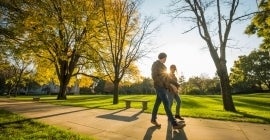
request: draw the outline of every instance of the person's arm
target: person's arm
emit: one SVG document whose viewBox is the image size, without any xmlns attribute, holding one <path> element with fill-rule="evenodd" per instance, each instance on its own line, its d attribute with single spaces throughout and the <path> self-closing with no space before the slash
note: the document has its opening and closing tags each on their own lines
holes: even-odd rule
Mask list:
<svg viewBox="0 0 270 140">
<path fill-rule="evenodd" d="M 151 72 L 152 76 L 152 78 L 155 82 L 157 80 L 158 76 L 158 67 L 156 63 L 156 61 L 152 66 L 152 74 Z"/>
<path fill-rule="evenodd" d="M 157 60 L 152 66 L 152 78 L 154 81 L 154 83 L 156 86 L 163 87 L 165 86 L 166 89 L 166 86 L 164 84 L 164 80 L 163 71 L 164 67 L 166 70 L 166 67 L 162 66 L 164 65 L 159 62 Z"/>
<path fill-rule="evenodd" d="M 177 81 L 177 77 L 173 74 L 169 74 L 170 78 L 170 81 L 169 82 L 178 88 L 180 87 L 180 85 Z"/>
<path fill-rule="evenodd" d="M 178 89 L 175 85 L 171 84 L 170 85 L 170 92 L 177 93 L 178 93 Z"/>
</svg>

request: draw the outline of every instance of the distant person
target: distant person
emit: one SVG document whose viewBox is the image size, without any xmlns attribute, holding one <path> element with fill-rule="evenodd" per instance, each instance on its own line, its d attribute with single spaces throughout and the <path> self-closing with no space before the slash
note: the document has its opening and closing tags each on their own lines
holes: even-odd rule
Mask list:
<svg viewBox="0 0 270 140">
<path fill-rule="evenodd" d="M 175 118 L 177 119 L 184 120 L 184 118 L 182 118 L 180 114 L 181 100 L 180 95 L 178 93 L 179 84 L 172 84 L 170 88 L 169 87 L 169 92 L 168 97 L 170 109 L 172 107 L 173 101 L 174 99 L 176 102 L 176 107 Z M 175 73 L 177 70 L 176 66 L 175 65 L 171 65 L 170 67 L 170 71 L 169 75 L 172 80 L 176 83 L 178 83 L 177 77 L 176 77 Z"/>
<path fill-rule="evenodd" d="M 160 104 L 163 103 L 166 114 L 169 120 L 172 125 L 173 129 L 181 129 L 186 125 L 184 124 L 178 124 L 173 115 L 169 106 L 169 102 L 168 99 L 167 94 L 169 94 L 167 90 L 169 88 L 170 84 L 178 84 L 173 82 L 176 82 L 172 80 L 171 80 L 167 72 L 167 69 L 165 65 L 164 64 L 166 61 L 167 55 L 164 53 L 160 53 L 158 56 L 158 60 L 155 61 L 152 65 L 151 72 L 152 70 L 152 78 L 154 82 L 154 87 L 156 91 L 156 100 L 153 107 L 152 114 L 151 123 L 158 127 L 161 127 L 161 123 L 160 125 L 157 121 L 157 115 Z"/>
</svg>

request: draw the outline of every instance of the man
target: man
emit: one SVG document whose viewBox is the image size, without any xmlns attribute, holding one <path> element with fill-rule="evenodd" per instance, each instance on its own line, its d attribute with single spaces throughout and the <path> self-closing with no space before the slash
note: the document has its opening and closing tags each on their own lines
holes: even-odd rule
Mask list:
<svg viewBox="0 0 270 140">
<path fill-rule="evenodd" d="M 154 82 L 154 87 L 156 91 L 157 95 L 156 96 L 156 100 L 153 108 L 152 113 L 151 123 L 155 125 L 156 126 L 161 127 L 161 124 L 158 123 L 156 119 L 157 119 L 157 115 L 158 109 L 162 101 L 165 111 L 168 118 L 172 125 L 173 129 L 181 129 L 186 125 L 184 124 L 178 124 L 173 116 L 169 106 L 169 102 L 167 96 L 167 89 L 169 88 L 170 84 L 179 84 L 174 82 L 176 81 L 171 80 L 168 74 L 167 73 L 167 69 L 165 65 L 164 64 L 166 61 L 167 55 L 164 53 L 160 53 L 158 56 L 158 60 L 153 63 L 152 68 L 152 78 Z"/>
</svg>

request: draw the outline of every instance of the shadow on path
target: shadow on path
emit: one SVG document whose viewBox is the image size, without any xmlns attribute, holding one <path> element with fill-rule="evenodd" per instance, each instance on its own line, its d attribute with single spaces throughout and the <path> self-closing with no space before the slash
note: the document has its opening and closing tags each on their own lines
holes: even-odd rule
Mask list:
<svg viewBox="0 0 270 140">
<path fill-rule="evenodd" d="M 173 136 L 172 140 L 187 140 L 187 136 L 186 135 L 184 129 L 179 129 L 181 130 L 174 130 L 172 136 L 173 134 Z"/>
<path fill-rule="evenodd" d="M 40 119 L 52 117 L 57 116 L 68 114 L 82 111 L 89 110 L 91 110 L 87 108 L 87 109 L 76 110 L 74 111 L 65 112 L 54 114 L 48 115 L 37 117 L 29 118 L 16 121 L 10 122 L 0 123 L 0 127 L 3 127 L 4 125 L 8 125 L 17 123 L 21 123 L 26 121 L 30 121 L 36 119 Z M 27 111 L 26 109 L 25 111 Z M 31 111 L 31 108 L 30 109 Z"/>
<path fill-rule="evenodd" d="M 167 131 L 166 136 L 166 140 L 187 140 L 186 133 L 185 135 L 184 129 L 174 130 L 173 130 L 170 122 L 168 120 Z M 160 127 L 152 126 L 148 128 L 144 136 L 143 140 L 152 140 L 152 136 L 155 130 L 156 131 L 158 129 L 160 129 Z"/>
<path fill-rule="evenodd" d="M 126 116 L 118 114 L 116 114 L 126 110 L 128 109 L 121 109 L 123 110 L 118 110 L 118 111 L 108 114 L 97 116 L 98 118 L 102 118 L 115 120 L 129 122 L 133 121 L 138 119 L 138 118 L 137 116 L 141 114 L 142 112 L 143 114 L 143 110 L 140 111 L 135 114 L 134 114 L 131 116 Z"/>
<path fill-rule="evenodd" d="M 156 129 L 160 129 L 161 128 L 156 126 L 152 126 L 148 128 L 144 136 L 143 140 L 152 140 L 152 136 L 154 132 Z"/>
<path fill-rule="evenodd" d="M 186 133 L 185 135 L 184 129 L 174 130 L 173 131 L 172 126 L 170 122 L 168 120 L 167 131 L 166 140 L 187 140 Z M 181 123 L 180 121 L 179 123 Z"/>
</svg>

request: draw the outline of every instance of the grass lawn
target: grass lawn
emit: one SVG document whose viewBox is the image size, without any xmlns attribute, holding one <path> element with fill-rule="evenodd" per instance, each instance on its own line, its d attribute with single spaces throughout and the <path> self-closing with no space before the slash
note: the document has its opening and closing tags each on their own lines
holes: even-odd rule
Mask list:
<svg viewBox="0 0 270 140">
<path fill-rule="evenodd" d="M 7 111 L 3 110 L 0 109 L 0 139 L 3 140 L 16 140 L 21 139 L 19 140 L 27 139 L 38 140 L 42 139 L 51 140 L 94 140 L 93 138 L 87 137 L 82 136 L 78 134 L 75 134 L 71 132 L 54 127 L 47 125 L 39 123 L 30 119 L 27 119 L 20 116 Z"/>
<path fill-rule="evenodd" d="M 270 93 L 258 93 L 254 94 L 249 94 L 233 95 L 233 99 L 237 112 L 232 112 L 224 111 L 223 108 L 222 99 L 221 95 L 181 95 L 182 102 L 181 113 L 182 116 L 187 117 L 203 118 L 223 120 L 238 121 L 270 124 Z M 125 103 L 122 99 L 130 98 L 147 99 L 151 101 L 148 104 L 148 109 L 144 111 L 147 113 L 151 113 L 155 99 L 155 95 L 119 95 L 119 103 L 115 105 L 112 104 L 113 96 L 111 95 L 68 95 L 66 100 L 56 100 L 56 95 L 52 96 L 41 96 L 40 102 L 52 103 L 53 104 L 72 106 L 77 106 L 90 108 L 111 109 L 120 109 L 125 108 Z M 22 100 L 27 100 L 32 101 L 32 96 L 20 96 L 11 99 Z M 141 102 L 131 102 L 131 107 L 141 109 Z M 159 114 L 165 114 L 162 103 L 159 109 Z M 175 112 L 175 103 L 172 108 L 172 111 Z"/>
</svg>

